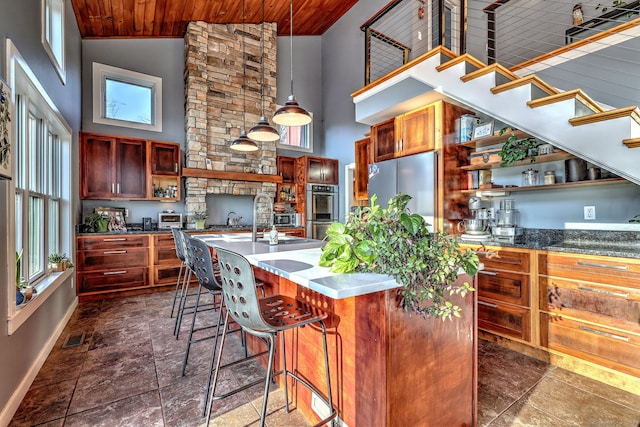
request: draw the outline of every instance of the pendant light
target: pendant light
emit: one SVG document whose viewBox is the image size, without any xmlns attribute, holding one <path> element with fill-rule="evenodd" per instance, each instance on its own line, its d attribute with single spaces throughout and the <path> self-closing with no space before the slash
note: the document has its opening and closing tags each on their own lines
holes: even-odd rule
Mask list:
<svg viewBox="0 0 640 427">
<path fill-rule="evenodd" d="M 265 14 L 264 12 L 265 8 L 265 3 L 264 0 L 262 2 L 262 15 L 261 38 L 261 116 L 257 124 L 250 129 L 247 136 L 252 139 L 257 141 L 268 142 L 276 141 L 280 139 L 280 136 L 277 130 L 271 126 L 265 116 L 264 101 L 264 42 L 265 34 L 264 30 Z"/>
<path fill-rule="evenodd" d="M 232 150 L 246 152 L 256 151 L 259 149 L 256 143 L 247 136 L 245 118 L 246 120 L 246 91 L 245 87 L 246 83 L 246 72 L 245 49 L 245 1 L 242 0 L 242 50 L 243 72 L 243 82 L 242 86 L 243 100 L 243 121 L 242 130 L 240 136 L 232 142 L 231 141 L 230 147 Z"/>
<path fill-rule="evenodd" d="M 287 126 L 302 126 L 308 124 L 312 121 L 311 115 L 303 108 L 299 106 L 293 94 L 293 0 L 290 0 L 290 71 L 291 93 L 286 102 L 285 105 L 277 110 L 274 115 L 273 120 L 276 124 Z"/>
</svg>

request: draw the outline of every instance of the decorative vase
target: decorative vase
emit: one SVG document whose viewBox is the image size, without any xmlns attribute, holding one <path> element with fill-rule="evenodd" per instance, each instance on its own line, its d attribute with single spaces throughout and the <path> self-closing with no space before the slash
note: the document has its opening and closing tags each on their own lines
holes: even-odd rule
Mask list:
<svg viewBox="0 0 640 427">
<path fill-rule="evenodd" d="M 23 303 L 24 301 L 24 296 L 20 290 L 16 290 L 16 305 L 19 305 Z"/>
<path fill-rule="evenodd" d="M 195 229 L 199 230 L 203 230 L 205 227 L 205 220 L 195 220 Z"/>
<path fill-rule="evenodd" d="M 96 223 L 97 227 L 97 232 L 99 232 L 103 233 L 108 231 L 109 221 L 107 220 L 101 220 Z"/>
<path fill-rule="evenodd" d="M 52 272 L 61 272 L 65 271 L 67 267 L 67 263 L 66 262 L 63 262 L 59 263 L 51 263 L 50 262 L 49 267 Z"/>
</svg>

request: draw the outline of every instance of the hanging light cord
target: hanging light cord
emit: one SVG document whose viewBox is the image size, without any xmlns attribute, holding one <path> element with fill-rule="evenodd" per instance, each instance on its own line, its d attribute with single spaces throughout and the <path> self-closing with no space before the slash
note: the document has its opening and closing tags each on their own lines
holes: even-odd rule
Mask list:
<svg viewBox="0 0 640 427">
<path fill-rule="evenodd" d="M 265 1 L 263 0 L 262 3 L 262 15 L 261 38 L 261 117 L 265 117 L 264 110 L 264 68 L 265 70 L 264 63 L 264 57 L 265 59 L 264 50 L 264 38 L 265 34 L 264 30 L 265 18 Z"/>
<path fill-rule="evenodd" d="M 290 0 L 290 75 L 291 95 L 293 95 L 293 41 L 293 17 L 292 19 L 293 13 L 293 0 Z"/>
<path fill-rule="evenodd" d="M 243 83 L 242 87 L 243 97 L 243 127 L 242 131 L 244 132 L 246 129 L 246 68 L 246 63 L 245 56 L 246 58 L 245 47 L 245 0 L 243 0 L 242 3 L 242 52 L 243 74 Z"/>
</svg>

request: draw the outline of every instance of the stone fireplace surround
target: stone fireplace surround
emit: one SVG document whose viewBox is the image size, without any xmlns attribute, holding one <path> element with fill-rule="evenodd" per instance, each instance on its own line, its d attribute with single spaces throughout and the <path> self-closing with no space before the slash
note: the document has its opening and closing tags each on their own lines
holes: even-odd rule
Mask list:
<svg viewBox="0 0 640 427">
<path fill-rule="evenodd" d="M 264 55 L 261 55 L 261 24 L 244 24 L 245 33 L 241 24 L 212 24 L 199 21 L 189 23 L 185 37 L 185 124 L 186 142 L 185 147 L 186 167 L 205 170 L 208 158 L 214 171 L 239 172 L 257 171 L 261 165 L 264 174 L 277 174 L 276 142 L 257 142 L 260 150 L 249 153 L 235 152 L 229 148 L 230 142 L 238 137 L 243 126 L 243 97 L 246 97 L 246 131 L 256 124 L 261 114 L 261 59 L 264 63 L 264 96 L 265 114 L 269 117 L 275 110 L 276 84 L 276 23 L 265 23 Z M 205 196 L 210 194 L 253 195 L 264 192 L 275 198 L 276 184 L 271 182 L 256 182 L 194 177 L 187 177 L 185 183 L 185 208 L 188 213 L 206 210 Z M 243 74 L 243 35 L 245 44 L 246 77 Z"/>
</svg>

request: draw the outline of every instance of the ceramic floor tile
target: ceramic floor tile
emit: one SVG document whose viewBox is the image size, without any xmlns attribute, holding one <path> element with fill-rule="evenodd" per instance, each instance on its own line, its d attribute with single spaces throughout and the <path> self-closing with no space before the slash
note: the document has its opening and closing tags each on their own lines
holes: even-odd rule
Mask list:
<svg viewBox="0 0 640 427">
<path fill-rule="evenodd" d="M 259 426 L 260 420 L 260 416 L 253 405 L 250 403 L 246 403 L 240 407 L 211 419 L 208 427 L 254 427 Z"/>
<path fill-rule="evenodd" d="M 62 350 L 52 352 L 43 365 L 31 387 L 39 387 L 70 380 L 78 380 L 81 370 L 87 357 L 87 352 L 77 352 L 70 349 L 60 349 Z M 68 369 L 71 365 L 76 369 Z"/>
<path fill-rule="evenodd" d="M 128 426 L 160 427 L 164 426 L 163 414 L 158 391 L 154 390 L 147 393 L 132 396 L 86 411 L 71 415 L 65 421 L 65 427 L 82 427 L 86 426 L 97 427 Z"/>
<path fill-rule="evenodd" d="M 75 380 L 70 380 L 44 386 L 30 388 L 18 409 L 11 422 L 11 427 L 31 426 L 46 422 L 63 418 L 66 414 L 74 389 L 76 382 Z"/>
<path fill-rule="evenodd" d="M 535 426 L 542 427 L 554 427 L 558 426 L 569 427 L 579 427 L 575 424 L 569 424 L 566 420 L 562 420 L 527 404 L 526 402 L 518 401 L 506 410 L 503 414 L 490 424 L 490 427 L 531 427 Z"/>
<path fill-rule="evenodd" d="M 487 385 L 479 384 L 478 386 L 477 421 L 479 426 L 485 426 L 490 424 L 495 419 L 501 415 L 514 401 L 514 399 L 505 393 L 502 393 Z"/>
<path fill-rule="evenodd" d="M 286 413 L 285 399 L 284 390 L 278 389 L 269 393 L 265 423 L 269 427 L 279 427 L 283 426 L 298 427 L 303 427 L 310 426 L 310 424 L 299 411 L 295 410 L 295 405 L 290 403 L 290 412 Z M 258 412 L 259 414 L 261 411 L 263 399 L 261 395 L 260 397 L 253 400 L 251 402 Z"/>
<path fill-rule="evenodd" d="M 110 323 L 108 328 L 104 327 L 97 328 L 93 334 L 90 341 L 89 350 L 94 350 L 112 346 L 121 346 L 130 343 L 135 343 L 146 342 L 151 340 L 149 329 L 149 325 L 145 323 L 134 323 L 132 324 L 127 321 Z"/>
</svg>

